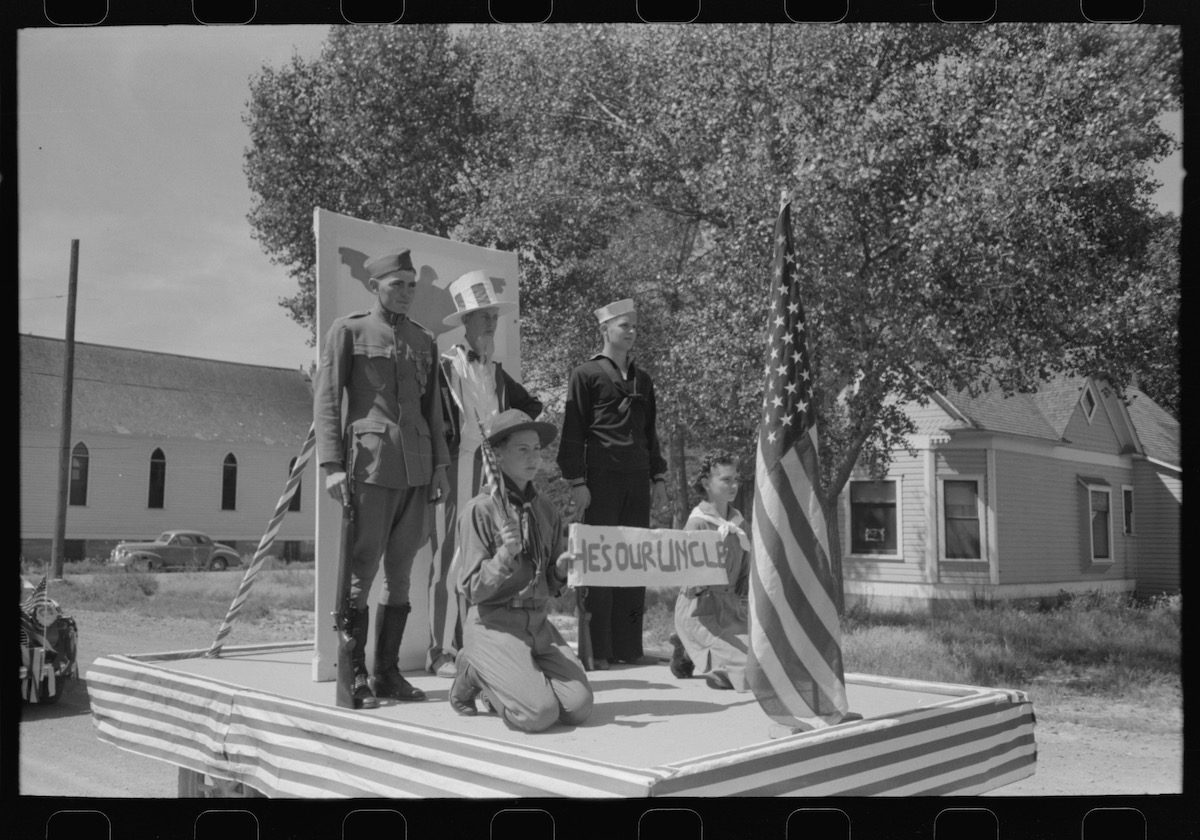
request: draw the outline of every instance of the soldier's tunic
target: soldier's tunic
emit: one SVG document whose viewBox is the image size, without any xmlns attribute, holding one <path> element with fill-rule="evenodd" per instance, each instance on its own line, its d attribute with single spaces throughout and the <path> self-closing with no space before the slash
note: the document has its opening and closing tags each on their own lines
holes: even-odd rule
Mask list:
<svg viewBox="0 0 1200 840">
<path fill-rule="evenodd" d="M 730 506 L 727 517 L 722 517 L 711 504 L 706 501 L 695 506 L 685 527 L 690 530 L 716 530 L 724 534 L 724 546 L 727 556 L 728 584 L 681 588 L 677 598 L 674 615 L 676 632 L 693 662 L 697 673 L 714 672 L 724 673 L 737 691 L 747 690 L 744 671 L 749 647 L 747 611 L 744 600 L 748 594 L 750 563 L 750 544 L 741 513 Z"/>
<path fill-rule="evenodd" d="M 448 463 L 435 361 L 435 344 L 432 334 L 405 316 L 391 313 L 378 303 L 373 310 L 336 319 L 328 332 L 314 384 L 314 417 L 319 463 L 335 464 L 348 472 L 356 520 L 354 544 L 350 565 L 350 594 L 356 608 L 363 608 L 382 557 L 386 586 L 384 604 L 399 606 L 409 604 L 409 584 L 414 556 L 429 538 L 432 507 L 426 499 L 434 468 Z M 346 410 L 345 426 L 342 421 L 343 402 Z"/>
<path fill-rule="evenodd" d="M 455 595 L 458 547 L 456 533 L 459 503 L 472 498 L 479 490 L 482 478 L 482 461 L 479 450 L 481 435 L 479 424 L 510 408 L 520 409 L 535 420 L 544 406 L 505 372 L 500 362 L 483 360 L 466 346 L 456 345 L 441 356 L 441 382 L 444 429 L 450 455 L 450 465 L 447 473 L 451 492 L 443 502 L 439 546 L 430 583 L 430 622 L 431 644 L 427 654 L 426 668 L 433 669 L 444 654 L 454 655 L 462 646 L 460 606 Z"/>
<path fill-rule="evenodd" d="M 565 543 L 560 517 L 552 503 L 536 494 L 531 483 L 523 493 L 505 478 L 509 507 L 520 514 L 524 551 L 508 561 L 509 574 L 496 556 L 501 544 L 499 534 L 500 508 L 487 489 L 466 503 L 459 521 L 461 560 L 459 586 L 469 606 L 463 626 L 464 646 L 461 654 L 477 673 L 485 697 L 510 726 L 534 733 L 559 722 L 574 726 L 588 719 L 594 696 L 581 661 L 548 618 L 547 602 L 566 585 L 556 574 L 555 563 Z"/>
<path fill-rule="evenodd" d="M 586 482 L 592 499 L 582 518 L 586 524 L 649 527 L 650 481 L 661 477 L 667 472 L 656 430 L 656 399 L 650 376 L 630 362 L 623 378 L 614 361 L 599 353 L 572 371 L 568 388 L 561 441 L 557 460 L 564 478 L 573 484 Z M 645 587 L 588 587 L 586 599 L 594 658 L 634 661 L 643 656 L 642 633 Z"/>
</svg>

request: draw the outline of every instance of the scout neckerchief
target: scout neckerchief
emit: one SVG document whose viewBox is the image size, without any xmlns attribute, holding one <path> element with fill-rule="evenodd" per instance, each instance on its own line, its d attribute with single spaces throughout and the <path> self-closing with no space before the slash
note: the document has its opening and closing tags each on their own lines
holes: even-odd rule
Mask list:
<svg viewBox="0 0 1200 840">
<path fill-rule="evenodd" d="M 698 518 L 715 526 L 722 536 L 732 533 L 737 535 L 740 546 L 747 551 L 751 550 L 751 544 L 748 536 L 742 526 L 745 521 L 740 512 L 732 507 L 728 508 L 732 515 L 728 520 L 719 516 L 708 502 L 701 502 L 692 510 L 690 517 Z"/>
<path fill-rule="evenodd" d="M 546 550 L 539 531 L 533 509 L 533 503 L 537 496 L 536 489 L 531 481 L 525 490 L 520 489 L 508 476 L 503 476 L 504 485 L 511 508 L 519 514 L 519 523 L 523 548 L 521 553 L 534 564 L 535 570 L 533 580 L 535 584 L 546 568 Z"/>
</svg>

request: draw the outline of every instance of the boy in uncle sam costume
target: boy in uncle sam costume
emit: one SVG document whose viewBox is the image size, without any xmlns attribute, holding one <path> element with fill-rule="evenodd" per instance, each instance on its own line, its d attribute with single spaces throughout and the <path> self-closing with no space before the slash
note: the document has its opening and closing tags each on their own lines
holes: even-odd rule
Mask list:
<svg viewBox="0 0 1200 840">
<path fill-rule="evenodd" d="M 561 442 L 557 460 L 563 476 L 571 485 L 573 513 L 581 514 L 584 524 L 648 527 L 652 500 L 658 506 L 666 500 L 665 474 L 667 470 L 656 431 L 656 400 L 651 377 L 635 365 L 630 353 L 637 333 L 637 313 L 632 299 L 623 299 L 595 311 L 603 341 L 602 351 L 573 370 L 569 381 Z M 593 668 L 606 669 L 611 661 L 633 663 L 643 657 L 642 636 L 645 587 L 588 587 L 584 600 L 589 622 Z"/>
<path fill-rule="evenodd" d="M 449 327 L 464 326 L 464 340 L 441 355 L 441 398 L 446 438 L 450 455 L 448 474 L 450 489 L 442 510 L 443 538 L 436 557 L 430 583 L 430 643 L 426 664 L 429 671 L 448 678 L 455 675 L 455 656 L 462 646 L 462 609 L 455 594 L 458 507 L 477 494 L 482 481 L 481 437 L 480 424 L 513 407 L 536 419 L 544 406 L 509 375 L 493 357 L 499 316 L 515 312 L 516 304 L 502 300 L 494 279 L 482 271 L 472 271 L 458 278 L 447 288 L 457 309 L 442 322 Z"/>
</svg>

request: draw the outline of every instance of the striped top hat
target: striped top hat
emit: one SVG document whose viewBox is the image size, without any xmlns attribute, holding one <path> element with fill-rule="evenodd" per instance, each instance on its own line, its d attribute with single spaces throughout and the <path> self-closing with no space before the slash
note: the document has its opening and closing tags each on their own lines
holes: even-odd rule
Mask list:
<svg viewBox="0 0 1200 840">
<path fill-rule="evenodd" d="M 459 325 L 465 315 L 483 309 L 495 309 L 499 315 L 517 311 L 515 302 L 500 299 L 501 289 L 496 282 L 504 283 L 503 279 L 491 277 L 481 270 L 475 270 L 461 276 L 449 285 L 448 290 L 453 300 L 456 311 L 445 317 L 443 323 L 451 327 Z"/>
</svg>

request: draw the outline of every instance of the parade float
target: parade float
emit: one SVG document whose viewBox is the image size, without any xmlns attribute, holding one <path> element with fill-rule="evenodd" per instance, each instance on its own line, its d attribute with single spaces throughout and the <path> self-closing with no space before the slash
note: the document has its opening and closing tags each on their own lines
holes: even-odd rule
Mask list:
<svg viewBox="0 0 1200 840">
<path fill-rule="evenodd" d="M 675 679 L 661 660 L 590 673 L 596 701 L 587 723 L 531 735 L 508 729 L 495 715 L 458 716 L 446 700 L 452 681 L 424 672 L 428 631 L 407 633 L 399 657 L 407 678 L 429 696 L 425 703 L 385 703 L 372 711 L 339 708 L 335 701 L 336 632 L 334 622 L 340 513 L 316 488 L 315 639 L 268 645 L 226 645 L 314 446 L 311 433 L 214 643 L 207 649 L 99 657 L 86 675 L 96 733 L 106 743 L 177 767 L 180 796 L 257 796 L 316 799 L 349 797 L 502 799 L 515 797 L 848 796 L 966 795 L 984 793 L 1033 774 L 1036 760 L 1033 705 L 1022 691 L 845 673 L 845 695 L 854 719 L 812 730 L 779 733 L 750 692 L 713 691 L 700 679 Z M 459 275 L 483 269 L 517 302 L 517 256 L 316 210 L 318 335 L 339 315 L 368 307 L 362 266 L 369 257 L 399 247 L 411 248 L 423 287 L 412 309 L 415 321 L 438 326 L 454 307 L 444 288 Z M 520 373 L 518 321 L 507 315 L 497 333 L 496 355 L 515 376 Z M 427 593 L 432 556 L 428 547 L 415 563 L 411 592 Z M 414 596 L 410 628 L 428 628 L 427 605 Z"/>
</svg>

